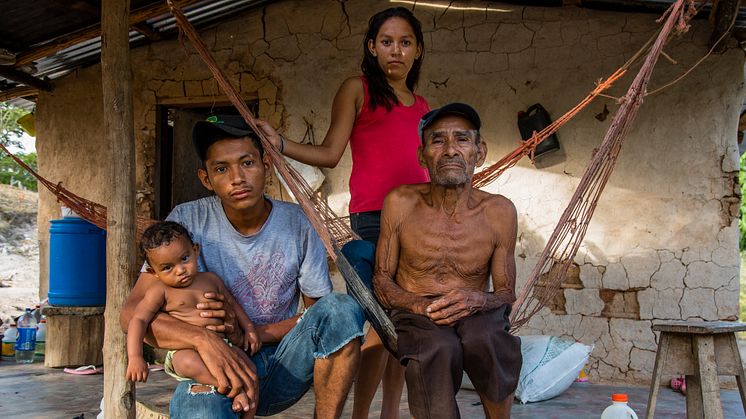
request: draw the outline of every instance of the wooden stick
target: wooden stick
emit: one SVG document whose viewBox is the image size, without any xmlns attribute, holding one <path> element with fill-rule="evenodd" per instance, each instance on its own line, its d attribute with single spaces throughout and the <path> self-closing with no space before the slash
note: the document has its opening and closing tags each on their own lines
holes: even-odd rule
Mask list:
<svg viewBox="0 0 746 419">
<path fill-rule="evenodd" d="M 24 86 L 20 86 L 1 92 L 0 93 L 0 102 L 8 101 L 13 99 L 20 98 L 24 98 L 34 96 L 38 96 L 38 91 L 36 88 Z"/>
<path fill-rule="evenodd" d="M 727 48 L 727 42 L 724 41 L 725 35 L 731 32 L 734 23 L 737 18 L 741 0 L 722 0 L 713 5 L 710 18 L 712 19 L 715 27 L 711 36 L 709 43 L 715 54 L 722 54 Z"/>
<path fill-rule="evenodd" d="M 129 0 L 103 0 L 102 5 L 102 37 L 101 64 L 105 142 L 109 147 L 108 170 L 107 223 L 107 288 L 105 318 L 104 357 L 104 413 L 107 418 L 135 418 L 135 388 L 133 383 L 125 380 L 127 361 L 125 336 L 120 327 L 119 320 L 120 312 L 131 289 L 136 272 L 135 231 L 135 170 L 134 125 L 131 84 L 131 67 L 129 41 Z"/>
<path fill-rule="evenodd" d="M 30 75 L 22 71 L 6 66 L 0 66 L 0 76 L 36 89 L 46 91 L 50 91 L 53 89 L 53 85 L 49 82 Z"/>
<path fill-rule="evenodd" d="M 163 39 L 162 35 L 155 29 L 146 23 L 142 22 L 132 25 L 132 28 L 149 39 L 151 41 L 158 41 Z"/>
</svg>

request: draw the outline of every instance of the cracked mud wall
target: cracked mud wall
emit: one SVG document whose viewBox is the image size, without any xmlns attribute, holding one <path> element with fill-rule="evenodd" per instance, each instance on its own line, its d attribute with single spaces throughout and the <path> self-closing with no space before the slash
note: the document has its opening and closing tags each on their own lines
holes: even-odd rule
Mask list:
<svg viewBox="0 0 746 419">
<path fill-rule="evenodd" d="M 649 329 L 654 319 L 735 319 L 738 312 L 738 158 L 734 135 L 743 92 L 743 52 L 732 49 L 723 55 L 710 58 L 679 84 L 646 98 L 589 228 L 561 297 L 522 330 L 522 334 L 542 333 L 570 337 L 595 346 L 591 362 L 591 379 L 600 382 L 649 381 L 657 338 Z M 482 116 L 489 165 L 517 146 L 516 112 L 538 102 L 557 118 L 589 92 L 597 79 L 608 75 L 627 60 L 654 32 L 656 15 L 602 12 L 572 7 L 556 8 L 523 7 L 478 1 L 468 4 L 484 8 L 477 11 L 445 11 L 419 6 L 415 10 L 425 30 L 425 60 L 418 90 L 435 107 L 455 100 L 473 104 Z M 391 4 L 383 1 L 280 1 L 201 31 L 202 37 L 245 99 L 258 101 L 259 114 L 296 141 L 309 132 L 318 144 L 324 137 L 334 94 L 344 78 L 359 74 L 362 38 L 369 16 Z M 536 165 L 524 160 L 486 189 L 512 198 L 519 212 L 519 237 L 516 249 L 519 287 L 528 276 L 619 105 L 612 99 L 598 99 L 559 132 L 562 150 L 540 158 Z M 103 142 L 99 65 L 85 68 L 56 81 L 56 91 L 40 95 L 37 110 L 39 164 L 43 175 L 96 202 L 105 195 L 106 146 Z M 173 39 L 132 50 L 138 211 L 147 217 L 153 214 L 155 171 L 156 105 L 207 104 L 225 101 L 205 66 L 190 47 Z M 705 21 L 695 21 L 689 33 L 667 46 L 666 51 L 678 64 L 661 57 L 650 85 L 653 90 L 678 76 L 704 54 L 711 29 Z M 347 150 L 337 168 L 329 170 L 322 191 L 337 214 L 347 215 L 350 156 Z M 48 249 L 48 220 L 58 217 L 58 206 L 49 193 L 41 192 L 39 217 L 42 261 Z M 607 93 L 621 97 L 634 74 L 629 74 Z M 288 197 L 271 178 L 268 191 L 275 196 Z M 43 262 L 41 284 L 47 284 Z"/>
</svg>

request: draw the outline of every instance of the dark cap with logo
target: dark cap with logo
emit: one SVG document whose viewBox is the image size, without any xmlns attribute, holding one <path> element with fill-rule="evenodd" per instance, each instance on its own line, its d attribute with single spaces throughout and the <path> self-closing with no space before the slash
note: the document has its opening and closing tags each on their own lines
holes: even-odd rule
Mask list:
<svg viewBox="0 0 746 419">
<path fill-rule="evenodd" d="M 240 115 L 213 115 L 202 121 L 195 122 L 192 132 L 192 141 L 202 162 L 206 159 L 207 149 L 214 143 L 220 140 L 228 138 L 235 138 L 250 137 L 254 140 L 257 136 Z M 254 144 L 260 144 L 257 140 Z"/>
<path fill-rule="evenodd" d="M 479 131 L 481 127 L 481 121 L 477 112 L 469 105 L 462 103 L 450 103 L 439 108 L 431 110 L 422 117 L 418 126 L 418 135 L 424 142 L 423 135 L 424 130 L 438 119 L 446 115 L 458 115 L 462 116 L 471 122 L 476 130 Z"/>
</svg>

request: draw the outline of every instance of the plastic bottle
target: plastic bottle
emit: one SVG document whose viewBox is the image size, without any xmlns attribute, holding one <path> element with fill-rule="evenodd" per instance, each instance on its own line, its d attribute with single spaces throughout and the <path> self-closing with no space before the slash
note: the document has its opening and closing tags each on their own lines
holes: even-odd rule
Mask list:
<svg viewBox="0 0 746 419">
<path fill-rule="evenodd" d="M 26 308 L 25 312 L 18 320 L 17 324 L 18 334 L 18 338 L 15 345 L 15 357 L 16 363 L 23 364 L 33 363 L 34 358 L 37 324 L 35 318 L 32 313 L 30 308 Z"/>
<path fill-rule="evenodd" d="M 15 354 L 15 345 L 18 334 L 17 327 L 16 323 L 12 323 L 9 328 L 5 332 L 2 341 L 2 356 L 9 358 L 14 358 Z"/>
<path fill-rule="evenodd" d="M 617 394 L 612 394 L 612 405 L 608 406 L 603 412 L 600 419 L 639 419 L 635 413 L 628 405 L 628 395 L 619 393 Z"/>
<path fill-rule="evenodd" d="M 46 318 L 42 317 L 41 321 L 38 326 L 36 334 L 36 340 L 35 357 L 38 359 L 43 359 L 45 354 L 45 346 L 46 324 Z"/>
</svg>

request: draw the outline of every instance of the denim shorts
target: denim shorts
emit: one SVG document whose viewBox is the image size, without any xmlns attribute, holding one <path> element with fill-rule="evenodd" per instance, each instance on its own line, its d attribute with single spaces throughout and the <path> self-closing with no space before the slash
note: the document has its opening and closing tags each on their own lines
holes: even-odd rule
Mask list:
<svg viewBox="0 0 746 419">
<path fill-rule="evenodd" d="M 257 415 L 262 416 L 275 415 L 299 401 L 312 385 L 315 359 L 327 357 L 340 349 L 353 339 L 363 336 L 364 315 L 359 305 L 348 295 L 333 293 L 321 298 L 306 311 L 297 324 L 282 340 L 279 344 L 263 346 L 259 352 L 251 357 L 256 367 L 260 385 Z M 182 381 L 177 387 L 171 400 L 170 415 L 172 419 L 212 418 L 219 419 L 240 417 L 233 411 L 231 400 L 225 396 L 216 392 L 192 393 L 191 388 L 195 381 Z"/>
</svg>

